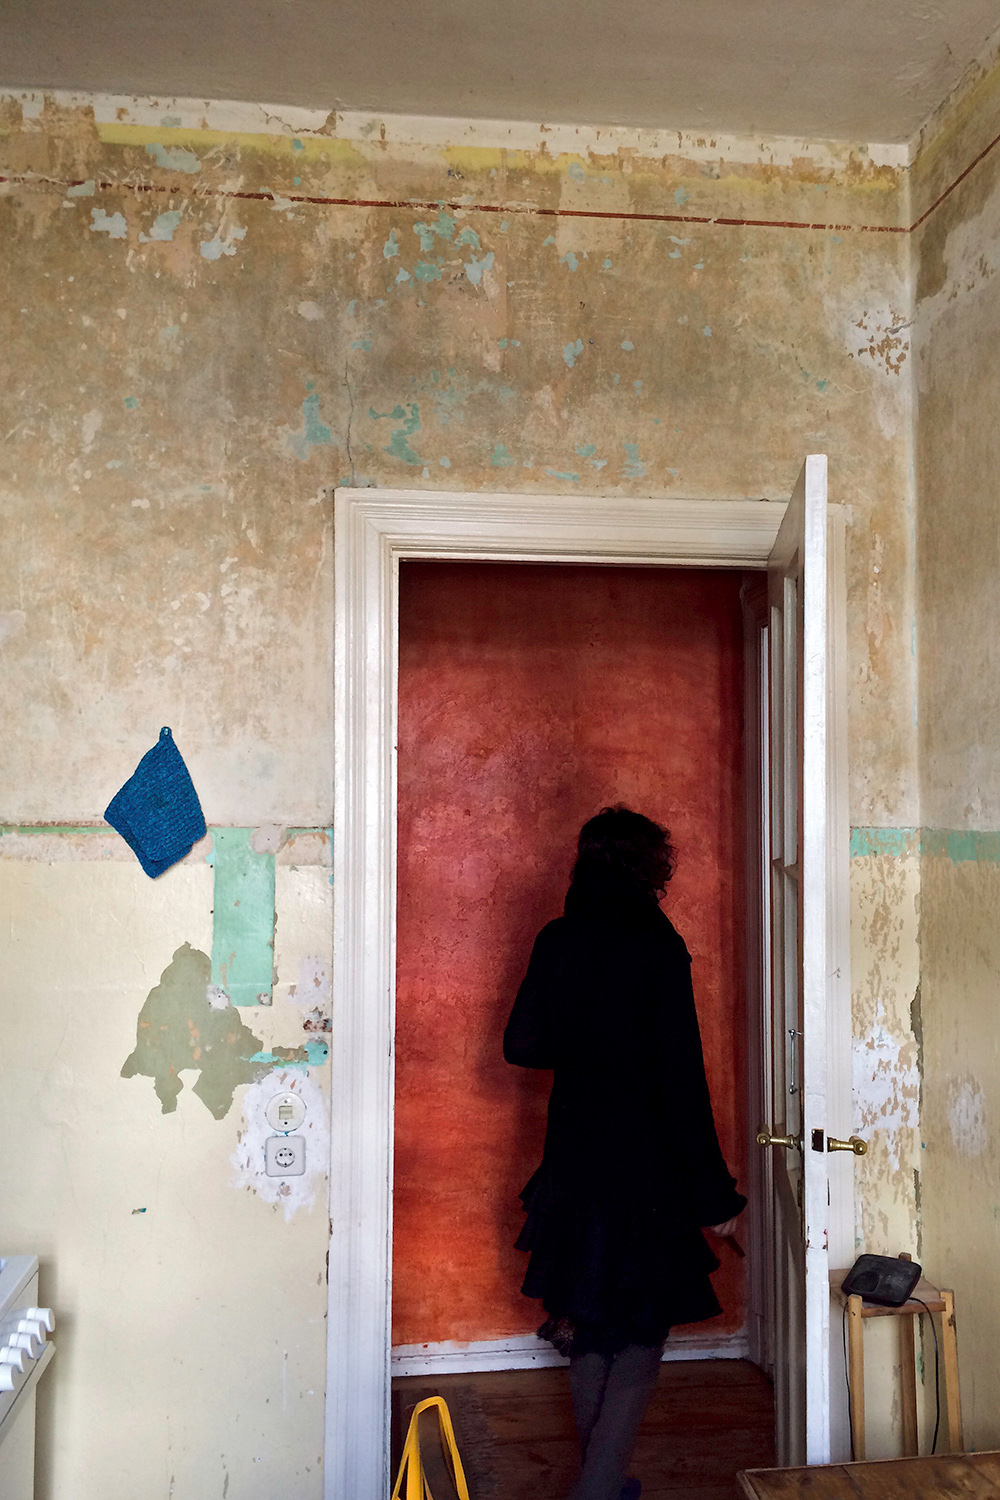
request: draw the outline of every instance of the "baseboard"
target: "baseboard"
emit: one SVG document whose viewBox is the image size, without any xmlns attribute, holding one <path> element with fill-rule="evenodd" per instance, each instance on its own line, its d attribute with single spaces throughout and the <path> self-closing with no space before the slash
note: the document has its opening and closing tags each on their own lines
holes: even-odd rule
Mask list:
<svg viewBox="0 0 1000 1500">
<path fill-rule="evenodd" d="M 484 1372 L 564 1365 L 569 1362 L 549 1344 L 533 1335 L 463 1343 L 447 1341 L 394 1347 L 391 1352 L 391 1375 L 396 1376 Z M 667 1341 L 663 1357 L 665 1362 L 717 1359 L 746 1359 L 749 1354 L 749 1341 L 745 1331 L 731 1334 L 700 1334 L 680 1335 Z"/>
</svg>

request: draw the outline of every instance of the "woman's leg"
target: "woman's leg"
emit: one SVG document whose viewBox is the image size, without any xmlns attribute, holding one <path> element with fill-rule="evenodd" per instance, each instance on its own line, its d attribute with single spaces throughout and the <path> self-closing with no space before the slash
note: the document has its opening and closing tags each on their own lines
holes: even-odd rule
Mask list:
<svg viewBox="0 0 1000 1500">
<path fill-rule="evenodd" d="M 583 1361 L 600 1361 L 602 1356 L 580 1355 L 580 1371 L 577 1381 L 581 1391 L 580 1412 L 589 1428 L 580 1476 L 568 1500 L 618 1500 L 625 1482 L 626 1471 L 641 1421 L 656 1385 L 663 1346 L 630 1345 L 605 1363 L 607 1370 L 597 1412 L 591 1419 L 599 1379 L 597 1364 L 583 1366 Z M 578 1409 L 573 1374 L 577 1359 L 570 1363 L 575 1415 Z M 583 1444 L 583 1430 L 577 1418 Z"/>
<path fill-rule="evenodd" d="M 606 1385 L 613 1358 L 592 1351 L 584 1354 L 572 1355 L 570 1362 L 570 1384 L 574 1418 L 580 1441 L 581 1463 L 584 1461 L 592 1431 L 600 1413 Z"/>
</svg>

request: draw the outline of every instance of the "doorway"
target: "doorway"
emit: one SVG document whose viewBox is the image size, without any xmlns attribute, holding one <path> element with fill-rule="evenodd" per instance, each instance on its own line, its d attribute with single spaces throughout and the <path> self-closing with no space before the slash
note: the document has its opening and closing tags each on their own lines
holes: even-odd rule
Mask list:
<svg viewBox="0 0 1000 1500">
<path fill-rule="evenodd" d="M 389 1388 L 396 848 L 395 727 L 399 565 L 408 558 L 697 567 L 760 568 L 766 564 L 787 507 L 760 501 L 694 501 L 348 490 L 335 493 L 336 648 L 335 653 L 334 993 L 335 1019 L 332 1045 L 331 1218 L 325 1490 L 327 1500 L 384 1492 L 389 1482 Z M 847 860 L 844 735 L 834 731 L 830 802 L 837 810 L 828 852 L 837 874 L 830 917 L 836 980 L 828 984 L 829 1102 L 834 1120 L 850 1116 L 850 1019 L 844 900 Z M 844 577 L 842 516 L 837 518 L 829 555 L 836 618 L 829 636 L 831 711 L 843 717 Z M 853 1203 L 849 1185 L 832 1191 L 831 1243 L 853 1237 Z M 821 470 L 825 497 L 825 459 L 809 459 L 813 474 Z"/>
<path fill-rule="evenodd" d="M 746 1051 L 742 576 L 739 570 L 403 561 L 399 581 L 397 986 L 392 1309 L 393 1374 L 516 1368 L 555 1360 L 551 1346 L 533 1337 L 542 1312 L 519 1293 L 525 1258 L 512 1248 L 523 1219 L 517 1195 L 540 1159 L 550 1076 L 507 1066 L 500 1055 L 503 1028 L 537 930 L 560 913 L 581 823 L 606 804 L 624 802 L 669 825 L 679 863 L 664 906 L 691 950 L 706 1064 L 724 1156 L 743 1185 L 747 1176 L 747 1055 Z M 725 1313 L 708 1324 L 672 1333 L 669 1355 L 740 1355 L 747 1353 L 747 1263 L 724 1245 L 714 1283 Z"/>
</svg>

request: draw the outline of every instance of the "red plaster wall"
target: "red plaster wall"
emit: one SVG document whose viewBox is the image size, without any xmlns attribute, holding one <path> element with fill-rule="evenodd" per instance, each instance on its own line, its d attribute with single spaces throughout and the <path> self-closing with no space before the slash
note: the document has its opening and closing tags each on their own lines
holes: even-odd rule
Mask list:
<svg viewBox="0 0 1000 1500">
<path fill-rule="evenodd" d="M 537 929 L 560 913 L 580 824 L 605 804 L 621 801 L 668 824 L 680 855 L 664 906 L 689 945 L 709 1077 L 720 1135 L 733 1171 L 742 1176 L 746 1069 L 741 954 L 743 918 L 742 643 L 738 575 L 720 570 L 678 570 L 414 562 L 402 564 L 400 585 L 399 842 L 393 1344 L 482 1339 L 533 1331 L 540 1320 L 540 1305 L 519 1295 L 526 1257 L 512 1248 L 522 1218 L 517 1194 L 539 1160 L 550 1075 L 509 1067 L 500 1056 L 503 1028 Z M 743 1326 L 746 1283 L 742 1264 L 724 1247 L 715 1284 L 726 1312 L 709 1327 L 728 1330 Z"/>
</svg>

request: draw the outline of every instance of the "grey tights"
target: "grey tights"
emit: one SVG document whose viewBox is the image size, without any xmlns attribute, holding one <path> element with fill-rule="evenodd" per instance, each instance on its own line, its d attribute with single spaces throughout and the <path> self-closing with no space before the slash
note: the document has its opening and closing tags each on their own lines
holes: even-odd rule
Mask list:
<svg viewBox="0 0 1000 1500">
<path fill-rule="evenodd" d="M 567 1500 L 618 1500 L 625 1482 L 626 1470 L 642 1418 L 656 1385 L 663 1346 L 630 1345 L 613 1357 L 591 1352 L 570 1358 L 570 1383 L 575 1421 L 580 1439 L 582 1470 Z"/>
</svg>

